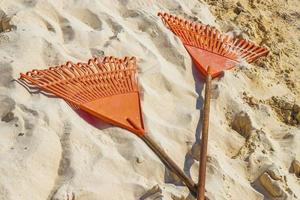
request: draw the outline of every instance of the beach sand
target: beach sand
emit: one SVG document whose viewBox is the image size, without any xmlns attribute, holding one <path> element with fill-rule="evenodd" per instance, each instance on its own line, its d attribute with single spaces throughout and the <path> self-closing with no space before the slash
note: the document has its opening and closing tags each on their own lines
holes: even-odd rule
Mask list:
<svg viewBox="0 0 300 200">
<path fill-rule="evenodd" d="M 62 64 L 69 60 L 75 62 L 86 61 L 93 56 L 113 55 L 117 57 L 136 56 L 138 64 L 138 76 L 142 97 L 142 105 L 146 131 L 174 160 L 197 183 L 199 162 L 198 162 L 204 90 L 204 80 L 196 69 L 181 42 L 161 21 L 157 13 L 162 11 L 197 20 L 216 27 L 223 32 L 251 40 L 270 49 L 270 55 L 252 64 L 243 64 L 213 80 L 209 137 L 206 187 L 208 199 L 213 200 L 300 199 L 300 60 L 299 56 L 300 40 L 300 9 L 297 0 L 236 1 L 232 0 L 217 1 L 175 0 L 100 0 L 1 0 L 0 5 L 0 116 L 0 200 L 133 200 L 138 199 L 189 200 L 194 199 L 185 186 L 168 170 L 151 150 L 135 135 L 123 129 L 90 119 L 98 123 L 94 127 L 84 120 L 61 99 L 48 97 L 38 92 L 30 94 L 27 90 L 15 81 L 21 72 Z"/>
</svg>

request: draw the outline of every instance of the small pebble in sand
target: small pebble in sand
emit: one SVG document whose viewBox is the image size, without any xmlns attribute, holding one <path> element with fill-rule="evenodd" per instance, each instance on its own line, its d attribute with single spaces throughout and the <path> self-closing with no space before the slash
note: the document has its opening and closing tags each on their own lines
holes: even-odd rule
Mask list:
<svg viewBox="0 0 300 200">
<path fill-rule="evenodd" d="M 140 164 L 143 162 L 144 162 L 144 158 L 140 156 L 136 158 L 136 162 Z"/>
</svg>

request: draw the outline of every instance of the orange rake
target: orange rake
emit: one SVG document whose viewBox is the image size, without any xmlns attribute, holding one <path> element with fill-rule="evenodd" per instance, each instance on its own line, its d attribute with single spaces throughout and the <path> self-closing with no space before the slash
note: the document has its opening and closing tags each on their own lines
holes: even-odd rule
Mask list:
<svg viewBox="0 0 300 200">
<path fill-rule="evenodd" d="M 225 70 L 230 69 L 237 65 L 242 59 L 250 63 L 254 61 L 259 57 L 267 55 L 269 51 L 265 47 L 260 47 L 249 41 L 242 39 L 235 38 L 231 36 L 221 34 L 216 28 L 199 23 L 193 22 L 165 13 L 157 13 L 162 19 L 164 23 L 173 33 L 179 37 L 188 52 L 191 56 L 196 66 L 204 76 L 208 76 L 208 66 L 211 66 L 210 76 L 215 77 Z"/>
<path fill-rule="evenodd" d="M 250 63 L 254 61 L 260 57 L 268 54 L 268 49 L 258 46 L 253 43 L 243 39 L 236 38 L 226 35 L 221 34 L 217 29 L 208 25 L 193 22 L 165 13 L 158 13 L 164 23 L 173 33 L 179 37 L 192 59 L 198 69 L 206 78 L 204 110 L 200 156 L 200 162 L 197 195 L 198 200 L 205 200 L 205 183 L 207 155 L 208 136 L 209 118 L 211 87 L 211 79 L 221 74 L 225 70 L 231 69 L 244 60 Z"/>
<path fill-rule="evenodd" d="M 90 59 L 87 63 L 81 63 L 75 64 L 68 62 L 64 65 L 53 67 L 43 70 L 33 70 L 25 74 L 21 73 L 20 79 L 28 86 L 37 86 L 47 92 L 62 98 L 74 107 L 82 110 L 108 123 L 121 127 L 130 131 L 139 137 L 148 145 L 167 167 L 177 175 L 194 194 L 196 194 L 196 184 L 188 177 L 184 173 L 168 155 L 145 133 L 141 108 L 139 91 L 136 74 L 137 67 L 135 57 L 120 59 L 113 57 L 104 57 L 103 59 L 97 58 Z"/>
</svg>

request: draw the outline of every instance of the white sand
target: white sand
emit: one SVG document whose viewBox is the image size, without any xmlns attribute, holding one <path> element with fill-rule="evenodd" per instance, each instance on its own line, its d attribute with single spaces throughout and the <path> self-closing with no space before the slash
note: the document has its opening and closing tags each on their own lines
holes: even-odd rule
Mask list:
<svg viewBox="0 0 300 200">
<path fill-rule="evenodd" d="M 94 55 L 134 56 L 138 57 L 139 80 L 143 95 L 142 104 L 146 129 L 150 136 L 197 182 L 198 161 L 192 159 L 197 155 L 195 142 L 201 129 L 200 112 L 203 102 L 203 83 L 197 71 L 193 69 L 191 60 L 180 41 L 167 29 L 156 15 L 159 10 L 181 15 L 197 16 L 202 22 L 219 27 L 206 5 L 195 0 L 182 1 L 178 0 L 138 0 L 134 1 L 120 0 L 85 1 L 81 0 L 30 0 L 0 0 L 0 7 L 8 16 L 12 16 L 11 23 L 17 27 L 10 32 L 0 33 L 0 115 L 2 119 L 0 123 L 0 200 L 66 200 L 74 194 L 77 200 L 102 200 L 139 199 L 147 191 L 158 184 L 161 189 L 161 194 L 150 195 L 147 199 L 168 199 L 191 198 L 186 187 L 180 185 L 174 176 L 169 173 L 161 162 L 142 141 L 128 131 L 116 127 L 106 126 L 98 129 L 88 124 L 75 113 L 64 101 L 56 98 L 49 98 L 41 94 L 31 94 L 18 84 L 10 81 L 21 73 L 35 68 L 42 69 L 52 65 L 64 63 L 68 60 L 77 61 L 85 61 Z M 214 80 L 211 110 L 206 195 L 211 199 L 258 199 L 271 198 L 268 193 L 256 179 L 273 165 L 283 178 L 278 183 L 283 192 L 282 198 L 300 198 L 300 183 L 295 174 L 289 172 L 292 161 L 300 157 L 300 127 L 286 125 L 278 119 L 276 112 L 267 104 L 259 103 L 258 108 L 250 107 L 243 99 L 243 92 L 265 101 L 273 96 L 284 96 L 291 93 L 284 84 L 274 84 L 267 86 L 275 81 L 264 77 L 269 73 L 259 68 L 259 75 L 255 74 L 253 65 L 245 69 L 228 71 L 219 79 Z M 249 127 L 251 134 L 250 139 L 246 139 L 229 126 L 237 113 L 243 111 L 248 114 L 252 123 Z M 290 101 L 297 99 L 294 95 L 289 95 Z"/>
</svg>

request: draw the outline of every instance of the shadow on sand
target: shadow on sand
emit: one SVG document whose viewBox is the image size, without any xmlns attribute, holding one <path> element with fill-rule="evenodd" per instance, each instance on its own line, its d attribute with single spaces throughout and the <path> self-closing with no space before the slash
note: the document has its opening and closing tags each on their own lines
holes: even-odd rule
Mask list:
<svg viewBox="0 0 300 200">
<path fill-rule="evenodd" d="M 192 148 L 195 148 L 196 146 L 200 147 L 197 149 L 200 149 L 201 137 L 202 128 L 203 114 L 202 110 L 203 106 L 204 100 L 201 94 L 204 88 L 205 82 L 205 77 L 197 70 L 195 65 L 193 63 L 192 70 L 193 76 L 195 83 L 195 91 L 197 92 L 198 96 L 196 103 L 196 109 L 199 110 L 200 114 L 200 116 L 196 127 L 195 136 L 195 143 L 194 143 Z M 191 178 L 191 174 L 190 172 L 191 168 L 195 161 L 194 160 L 194 159 L 196 155 L 192 155 L 192 152 L 190 151 L 185 155 L 184 170 L 185 174 Z"/>
</svg>

